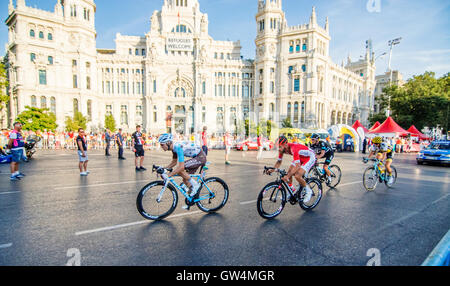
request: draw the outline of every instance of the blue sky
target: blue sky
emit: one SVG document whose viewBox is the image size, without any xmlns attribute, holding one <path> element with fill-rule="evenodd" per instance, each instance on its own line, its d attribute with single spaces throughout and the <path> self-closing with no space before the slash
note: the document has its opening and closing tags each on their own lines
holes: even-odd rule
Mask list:
<svg viewBox="0 0 450 286">
<path fill-rule="evenodd" d="M 372 39 L 376 56 L 388 50 L 387 41 L 399 37 L 403 38 L 401 44 L 395 47 L 392 62 L 393 69 L 399 69 L 406 78 L 428 71 L 434 71 L 440 76 L 450 71 L 450 1 L 446 0 L 283 0 L 283 6 L 289 26 L 307 23 L 313 6 L 315 6 L 319 25 L 324 25 L 326 16 L 329 17 L 331 38 L 330 54 L 334 62 L 339 63 L 350 55 L 354 61 L 364 54 L 365 40 Z M 154 10 L 160 10 L 164 0 L 96 0 L 97 10 L 96 16 L 97 48 L 114 48 L 114 40 L 116 33 L 128 35 L 144 35 L 150 28 L 150 17 Z M 209 33 L 215 40 L 240 40 L 243 48 L 242 53 L 245 58 L 254 58 L 255 51 L 254 40 L 256 33 L 256 26 L 254 18 L 257 8 L 257 0 L 199 0 L 201 11 L 209 15 Z M 26 5 L 52 11 L 57 0 L 26 0 Z M 388 56 L 377 59 L 377 75 L 386 72 Z M 367 8 L 367 1 L 379 1 L 379 12 L 374 11 L 370 12 Z M 7 28 L 4 23 L 0 28 L 0 42 L 7 43 Z M 0 0 L 3 20 L 7 18 L 8 0 Z M 4 54 L 4 47 L 0 52 Z"/>
</svg>

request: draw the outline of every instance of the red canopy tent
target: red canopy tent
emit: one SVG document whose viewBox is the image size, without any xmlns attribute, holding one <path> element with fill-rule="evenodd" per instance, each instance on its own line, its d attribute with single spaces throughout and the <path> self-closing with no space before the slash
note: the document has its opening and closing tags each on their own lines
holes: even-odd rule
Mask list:
<svg viewBox="0 0 450 286">
<path fill-rule="evenodd" d="M 360 127 L 363 128 L 364 132 L 367 133 L 369 132 L 369 130 L 363 126 L 359 120 L 358 120 L 353 124 L 352 128 L 356 130 Z"/>
<path fill-rule="evenodd" d="M 381 123 L 377 121 L 370 129 L 370 131 L 371 131 L 377 128 L 381 125 Z"/>
<path fill-rule="evenodd" d="M 405 135 L 411 133 L 405 130 L 401 127 L 390 117 L 388 117 L 385 122 L 376 128 L 371 130 L 370 133 L 373 134 L 384 134 L 385 136 L 392 137 Z"/>
<path fill-rule="evenodd" d="M 422 133 L 413 125 L 407 130 L 407 131 L 411 133 L 412 136 L 419 137 L 419 139 L 424 140 L 428 139 L 428 137 Z"/>
</svg>

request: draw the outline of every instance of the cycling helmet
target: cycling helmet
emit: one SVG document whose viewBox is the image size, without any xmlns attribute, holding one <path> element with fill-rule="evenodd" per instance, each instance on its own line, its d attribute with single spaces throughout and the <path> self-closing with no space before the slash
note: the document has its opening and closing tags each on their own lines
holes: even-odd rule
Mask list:
<svg viewBox="0 0 450 286">
<path fill-rule="evenodd" d="M 169 142 L 172 142 L 173 140 L 173 135 L 171 134 L 164 134 L 159 137 L 158 142 L 161 144 L 165 144 Z"/>
<path fill-rule="evenodd" d="M 374 144 L 380 144 L 384 141 L 383 140 L 381 137 L 377 136 L 378 137 L 374 137 L 372 141 Z"/>
<path fill-rule="evenodd" d="M 315 133 L 311 135 L 311 139 L 314 139 L 319 140 L 320 138 L 319 134 Z"/>
<path fill-rule="evenodd" d="M 288 140 L 286 136 L 283 135 L 279 137 L 276 143 L 276 145 L 281 146 L 279 145 L 283 145 L 289 142 L 288 141 Z"/>
</svg>

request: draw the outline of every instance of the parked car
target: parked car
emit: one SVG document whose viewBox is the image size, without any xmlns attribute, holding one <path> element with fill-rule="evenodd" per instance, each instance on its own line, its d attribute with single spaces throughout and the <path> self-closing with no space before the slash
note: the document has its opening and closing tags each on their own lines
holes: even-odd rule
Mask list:
<svg viewBox="0 0 450 286">
<path fill-rule="evenodd" d="M 258 145 L 256 139 L 247 139 L 236 144 L 235 148 L 237 149 L 235 150 L 241 151 L 258 150 Z M 268 151 L 273 149 L 274 147 L 274 143 L 271 141 L 266 139 L 262 139 L 262 143 L 263 149 L 264 150 Z"/>
<path fill-rule="evenodd" d="M 237 143 L 236 146 L 236 150 L 240 151 L 257 150 L 258 150 L 258 145 L 256 141 L 257 140 L 250 140 L 248 139 Z"/>
<path fill-rule="evenodd" d="M 421 165 L 424 163 L 436 163 L 446 165 L 450 165 L 450 141 L 448 140 L 442 141 L 434 141 L 424 149 L 420 151 L 416 159 L 417 164 Z"/>
</svg>

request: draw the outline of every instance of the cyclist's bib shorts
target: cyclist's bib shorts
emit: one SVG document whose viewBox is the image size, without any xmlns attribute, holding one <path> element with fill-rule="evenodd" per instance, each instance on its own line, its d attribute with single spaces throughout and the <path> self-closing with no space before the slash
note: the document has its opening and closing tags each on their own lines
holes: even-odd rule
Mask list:
<svg viewBox="0 0 450 286">
<path fill-rule="evenodd" d="M 206 155 L 202 150 L 197 156 L 185 162 L 185 169 L 189 174 L 193 174 L 196 173 L 199 168 L 205 165 L 206 165 L 207 159 Z"/>
<path fill-rule="evenodd" d="M 324 163 L 327 165 L 330 165 L 332 161 L 334 158 L 334 152 L 327 152 L 329 153 L 325 154 L 325 157 L 326 159 Z"/>
</svg>

